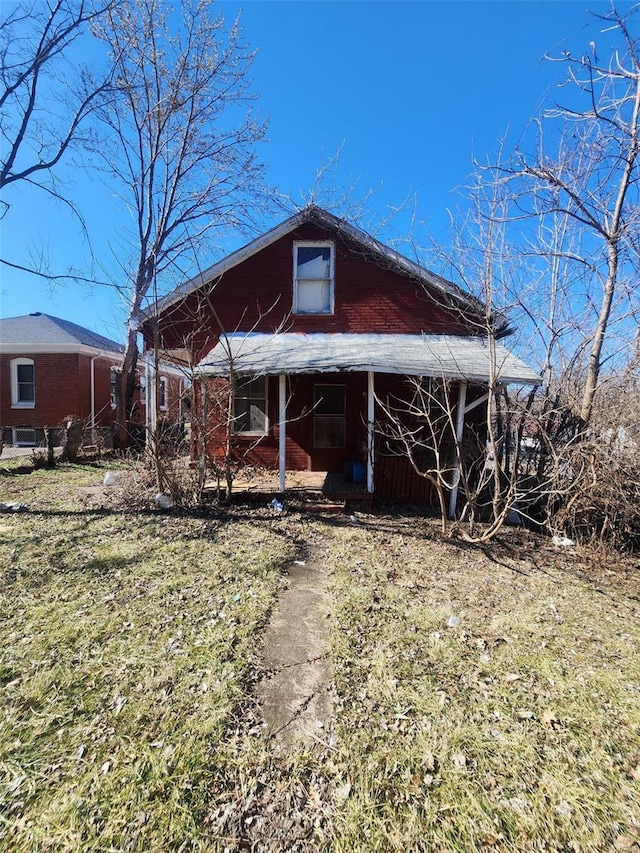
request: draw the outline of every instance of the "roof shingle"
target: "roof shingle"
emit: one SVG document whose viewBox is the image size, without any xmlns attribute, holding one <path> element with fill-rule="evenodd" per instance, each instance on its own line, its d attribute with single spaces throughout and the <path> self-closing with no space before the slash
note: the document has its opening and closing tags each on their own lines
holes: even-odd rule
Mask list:
<svg viewBox="0 0 640 853">
<path fill-rule="evenodd" d="M 0 318 L 0 343 L 5 347 L 15 344 L 26 345 L 32 345 L 36 350 L 39 345 L 70 345 L 77 344 L 119 354 L 124 352 L 123 345 L 67 320 L 38 312 L 32 314 L 9 318 Z"/>
</svg>

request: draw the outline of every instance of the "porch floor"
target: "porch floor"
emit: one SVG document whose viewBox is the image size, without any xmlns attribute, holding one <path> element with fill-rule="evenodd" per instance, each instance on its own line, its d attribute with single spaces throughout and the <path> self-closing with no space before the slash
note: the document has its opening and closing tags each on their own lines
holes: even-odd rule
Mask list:
<svg viewBox="0 0 640 853">
<path fill-rule="evenodd" d="M 366 489 L 366 484 L 347 482 L 342 473 L 336 472 L 308 471 L 291 471 L 287 470 L 285 482 L 285 493 L 294 496 L 308 495 L 312 498 L 333 501 L 356 501 L 370 505 L 373 497 Z M 233 494 L 239 499 L 263 495 L 270 496 L 280 494 L 278 472 L 261 470 L 249 473 L 243 471 L 233 483 Z"/>
</svg>

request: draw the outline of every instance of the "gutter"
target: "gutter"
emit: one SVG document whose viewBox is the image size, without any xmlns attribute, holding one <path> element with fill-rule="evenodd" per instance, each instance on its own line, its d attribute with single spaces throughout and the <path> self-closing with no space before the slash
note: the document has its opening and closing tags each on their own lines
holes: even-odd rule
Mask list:
<svg viewBox="0 0 640 853">
<path fill-rule="evenodd" d="M 96 443 L 95 407 L 95 363 L 97 359 L 101 357 L 101 353 L 99 352 L 91 357 L 90 370 L 90 412 L 91 434 L 91 442 L 94 446 Z"/>
</svg>

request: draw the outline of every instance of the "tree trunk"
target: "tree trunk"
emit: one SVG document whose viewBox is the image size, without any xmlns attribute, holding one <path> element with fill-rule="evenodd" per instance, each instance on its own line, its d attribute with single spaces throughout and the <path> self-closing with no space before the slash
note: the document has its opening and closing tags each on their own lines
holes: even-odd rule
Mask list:
<svg viewBox="0 0 640 853">
<path fill-rule="evenodd" d="M 116 432 L 114 438 L 114 447 L 119 450 L 125 450 L 129 445 L 129 416 L 132 409 L 135 386 L 135 370 L 138 358 L 137 330 L 129 328 L 126 341 L 125 350 L 117 397 Z"/>
<path fill-rule="evenodd" d="M 584 390 L 581 403 L 580 416 L 585 425 L 590 420 L 600 373 L 602 351 L 605 339 L 608 322 L 610 317 L 618 270 L 619 252 L 617 240 L 608 242 L 608 269 L 607 278 L 595 333 L 590 353 Z"/>
</svg>

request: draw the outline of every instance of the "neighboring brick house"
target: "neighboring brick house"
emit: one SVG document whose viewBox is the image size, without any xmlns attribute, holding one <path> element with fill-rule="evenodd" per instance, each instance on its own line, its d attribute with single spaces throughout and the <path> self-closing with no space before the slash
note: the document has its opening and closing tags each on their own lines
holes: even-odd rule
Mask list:
<svg viewBox="0 0 640 853">
<path fill-rule="evenodd" d="M 166 349 L 190 348 L 196 375 L 206 381 L 209 401 L 231 376 L 234 390 L 232 451 L 249 462 L 280 470 L 280 488 L 285 489 L 287 470 L 342 471 L 355 463 L 366 471 L 366 489 L 384 498 L 420 496 L 415 483 L 406 487 L 402 495 L 385 492 L 383 448 L 374 446 L 374 423 L 380 413 L 375 397 L 406 393 L 406 376 L 445 378 L 456 382 L 461 415 L 474 408 L 493 374 L 504 382 L 538 383 L 537 375 L 498 343 L 493 360 L 486 341 L 486 307 L 471 295 L 319 207 L 308 207 L 173 291 L 144 314 L 139 323 L 146 341 L 159 340 Z M 221 409 L 208 405 L 208 437 L 211 453 L 220 456 L 226 452 L 221 431 L 214 429 Z M 497 317 L 498 335 L 508 333 L 505 319 Z"/>
<path fill-rule="evenodd" d="M 41 442 L 44 427 L 57 428 L 69 417 L 84 420 L 91 431 L 111 427 L 115 418 L 115 396 L 117 372 L 122 363 L 123 345 L 66 320 L 37 312 L 24 316 L 0 319 L 0 422 L 5 443 L 28 446 Z M 160 371 L 160 414 L 176 421 L 181 405 L 181 379 L 175 370 Z M 144 367 L 141 363 L 140 382 L 131 419 L 141 424 L 145 423 Z"/>
</svg>

